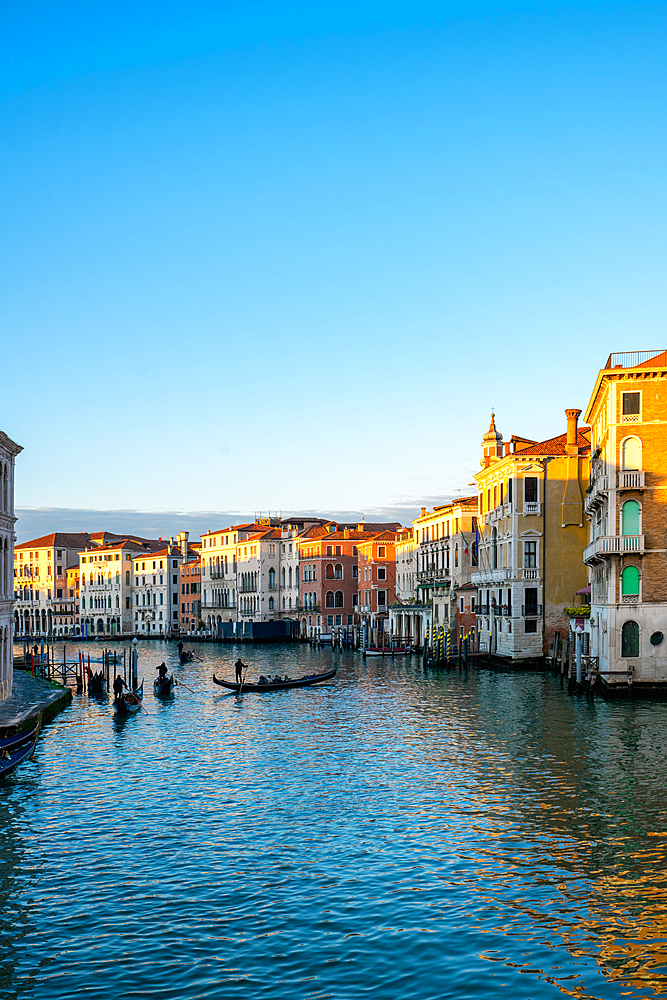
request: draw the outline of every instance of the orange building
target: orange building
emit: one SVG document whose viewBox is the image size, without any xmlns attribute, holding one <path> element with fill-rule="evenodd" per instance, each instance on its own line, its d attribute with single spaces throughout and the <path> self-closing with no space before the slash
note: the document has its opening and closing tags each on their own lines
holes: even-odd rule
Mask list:
<svg viewBox="0 0 667 1000">
<path fill-rule="evenodd" d="M 371 538 L 358 544 L 359 559 L 358 566 L 359 614 L 364 619 L 370 621 L 372 628 L 378 627 L 376 621 L 389 618 L 389 605 L 396 603 L 396 544 L 404 538 L 404 531 L 388 530 L 377 534 Z"/>
<path fill-rule="evenodd" d="M 181 631 L 195 631 L 201 618 L 201 557 L 180 564 L 181 614 Z"/>
</svg>

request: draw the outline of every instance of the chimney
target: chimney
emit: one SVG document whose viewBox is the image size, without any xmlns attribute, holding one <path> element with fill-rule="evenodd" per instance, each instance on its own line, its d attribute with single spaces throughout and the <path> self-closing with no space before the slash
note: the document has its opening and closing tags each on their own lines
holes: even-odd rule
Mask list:
<svg viewBox="0 0 667 1000">
<path fill-rule="evenodd" d="M 426 507 L 421 507 L 421 517 L 424 517 L 426 514 Z"/>
<path fill-rule="evenodd" d="M 578 455 L 578 419 L 582 411 L 579 409 L 566 409 L 565 413 L 567 420 L 566 451 L 567 455 Z"/>
</svg>

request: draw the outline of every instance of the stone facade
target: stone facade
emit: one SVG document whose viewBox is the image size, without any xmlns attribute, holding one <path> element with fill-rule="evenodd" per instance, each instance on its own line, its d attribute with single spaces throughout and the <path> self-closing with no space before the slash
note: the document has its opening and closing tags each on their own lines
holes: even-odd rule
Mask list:
<svg viewBox="0 0 667 1000">
<path fill-rule="evenodd" d="M 12 693 L 13 671 L 14 598 L 13 574 L 15 533 L 14 492 L 15 459 L 23 449 L 0 431 L 0 700 L 7 698 Z"/>
<path fill-rule="evenodd" d="M 542 659 L 558 631 L 562 637 L 571 627 L 563 608 L 572 605 L 574 594 L 588 582 L 582 558 L 587 532 L 584 525 L 583 498 L 589 479 L 590 455 L 589 428 L 578 428 L 579 410 L 566 410 L 567 432 L 542 442 L 514 436 L 505 444 L 493 418 L 483 441 L 482 469 L 474 478 L 478 485 L 480 538 L 479 567 L 470 580 L 478 587 L 477 612 L 480 646 L 498 657 L 513 661 Z"/>
<path fill-rule="evenodd" d="M 667 474 L 664 463 L 667 452 L 667 351 L 612 355 L 599 374 L 585 415 L 591 424 L 593 457 L 585 507 L 590 526 L 590 539 L 583 556 L 591 571 L 591 611 L 587 629 L 590 633 L 591 654 L 597 659 L 602 680 L 610 692 L 624 688 L 667 689 L 667 566 Z"/>
</svg>

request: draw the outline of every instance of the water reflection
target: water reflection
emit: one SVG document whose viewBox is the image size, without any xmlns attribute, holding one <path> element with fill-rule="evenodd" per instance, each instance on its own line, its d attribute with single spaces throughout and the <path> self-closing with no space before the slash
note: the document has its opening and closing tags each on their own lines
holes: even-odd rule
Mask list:
<svg viewBox="0 0 667 1000">
<path fill-rule="evenodd" d="M 145 677 L 145 713 L 114 717 L 110 700 L 77 699 L 41 738 L 35 759 L 3 787 L 5 846 L 0 859 L 5 920 L 2 957 L 6 997 L 109 996 L 217 997 L 237 993 L 276 998 L 306 996 L 409 998 L 516 996 L 634 997 L 667 994 L 665 958 L 667 795 L 664 788 L 667 706 L 591 703 L 567 697 L 549 677 L 478 672 L 424 672 L 417 659 L 365 662 L 356 655 L 299 647 L 243 648 L 249 673 L 309 674 L 336 662 L 340 670 L 333 685 L 241 697 L 212 686 L 211 673 L 232 678 L 237 647 L 200 647 L 202 662 L 180 665 L 174 645 L 141 643 L 139 679 Z M 172 701 L 154 699 L 151 680 L 163 659 L 181 682 Z"/>
</svg>

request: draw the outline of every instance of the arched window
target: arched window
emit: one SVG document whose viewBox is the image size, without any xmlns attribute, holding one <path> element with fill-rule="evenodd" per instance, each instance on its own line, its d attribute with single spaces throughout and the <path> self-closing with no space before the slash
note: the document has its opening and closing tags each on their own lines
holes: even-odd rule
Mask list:
<svg viewBox="0 0 667 1000">
<path fill-rule="evenodd" d="M 337 591 L 335 595 L 335 608 L 342 608 L 344 605 L 344 596 L 342 591 Z"/>
<path fill-rule="evenodd" d="M 334 593 L 331 591 L 327 591 L 325 599 L 325 608 L 334 608 Z"/>
<path fill-rule="evenodd" d="M 275 589 L 275 570 L 273 567 L 269 569 L 268 580 L 268 585 L 270 590 Z"/>
<path fill-rule="evenodd" d="M 634 500 L 628 500 L 623 504 L 622 511 L 622 535 L 639 535 L 639 503 Z"/>
<path fill-rule="evenodd" d="M 335 578 L 338 579 L 342 579 L 343 577 L 343 568 L 341 564 L 337 564 L 335 567 Z"/>
<path fill-rule="evenodd" d="M 498 567 L 498 551 L 497 534 L 497 530 L 494 526 L 492 533 L 492 568 L 495 569 Z"/>
<path fill-rule="evenodd" d="M 281 572 L 282 588 L 284 589 L 286 585 L 286 571 L 285 567 L 283 567 Z"/>
<path fill-rule="evenodd" d="M 637 623 L 633 621 L 626 621 L 623 626 L 622 631 L 622 648 L 621 655 L 624 657 L 637 657 L 639 654 L 639 628 Z"/>
<path fill-rule="evenodd" d="M 629 437 L 623 441 L 621 448 L 621 466 L 623 471 L 639 471 L 641 468 L 641 442 L 639 438 L 635 437 Z"/>
<path fill-rule="evenodd" d="M 455 545 L 454 560 L 454 566 L 458 568 L 459 562 L 459 548 L 458 544 Z"/>
<path fill-rule="evenodd" d="M 269 610 L 273 610 L 274 608 L 274 600 L 272 596 L 269 600 L 268 604 Z"/>
<path fill-rule="evenodd" d="M 325 571 L 325 579 L 335 579 L 334 572 L 334 568 L 332 564 L 327 564 Z"/>
<path fill-rule="evenodd" d="M 639 593 L 639 570 L 637 566 L 629 565 L 623 568 L 621 580 L 623 596 L 637 596 Z"/>
<path fill-rule="evenodd" d="M 289 582 L 289 588 L 292 588 L 293 584 L 293 572 L 292 567 L 290 567 L 288 576 Z"/>
<path fill-rule="evenodd" d="M 126 585 L 130 585 L 130 571 L 126 569 L 125 580 Z"/>
<path fill-rule="evenodd" d="M 116 573 L 116 584 L 119 585 L 120 583 L 120 573 L 118 570 Z"/>
</svg>

